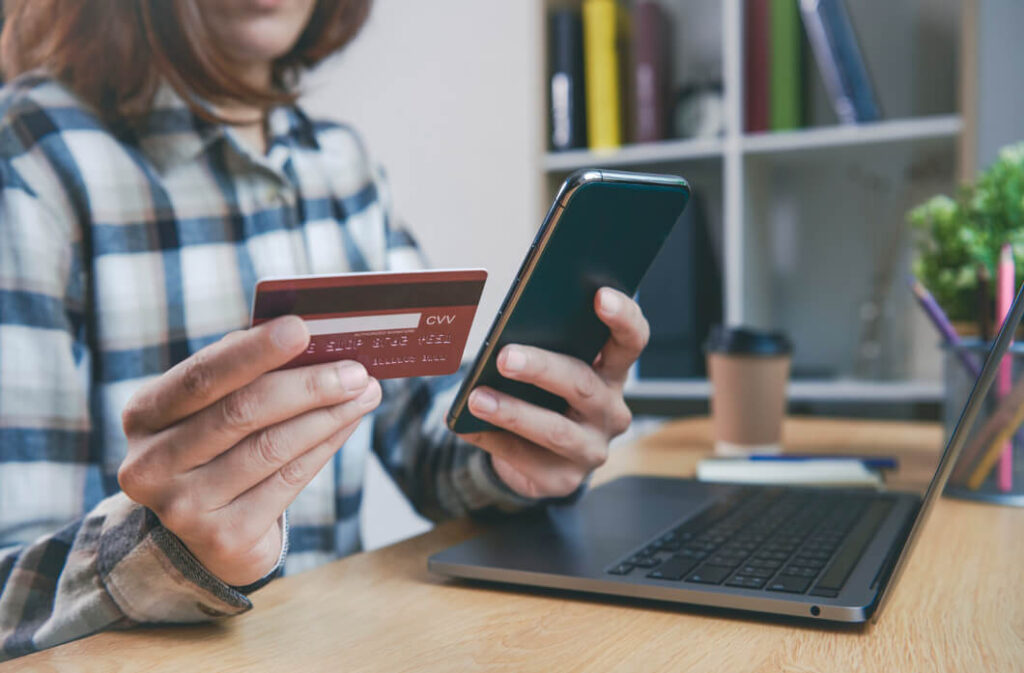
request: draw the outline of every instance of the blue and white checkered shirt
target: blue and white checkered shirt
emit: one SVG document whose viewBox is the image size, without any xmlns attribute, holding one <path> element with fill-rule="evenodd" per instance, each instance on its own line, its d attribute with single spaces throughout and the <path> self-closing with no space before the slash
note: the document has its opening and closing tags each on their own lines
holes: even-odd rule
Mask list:
<svg viewBox="0 0 1024 673">
<path fill-rule="evenodd" d="M 60 83 L 32 74 L 12 82 L 0 92 L 0 647 L 0 660 L 105 629 L 143 622 L 198 621 L 248 610 L 249 599 L 205 571 L 153 514 L 120 494 L 115 474 L 127 448 L 119 417 L 123 405 L 139 386 L 233 329 L 246 328 L 255 280 L 265 276 L 418 268 L 422 259 L 411 238 L 394 224 L 385 187 L 353 131 L 343 126 L 312 122 L 294 105 L 275 109 L 268 116 L 268 151 L 264 157 L 247 150 L 230 128 L 196 118 L 168 86 L 160 90 L 146 126 L 130 135 L 116 136 Z M 453 380 L 387 382 L 383 403 L 289 507 L 288 573 L 359 550 L 358 514 L 366 460 L 372 450 L 420 512 L 434 519 L 488 508 L 515 509 L 531 503 L 508 490 L 495 475 L 485 454 L 448 433 L 443 423 Z"/>
</svg>

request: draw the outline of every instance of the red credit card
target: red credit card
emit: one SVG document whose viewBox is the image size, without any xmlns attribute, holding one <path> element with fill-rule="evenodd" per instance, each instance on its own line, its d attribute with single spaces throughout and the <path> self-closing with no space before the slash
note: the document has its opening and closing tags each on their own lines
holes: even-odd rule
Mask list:
<svg viewBox="0 0 1024 673">
<path fill-rule="evenodd" d="M 451 374 L 458 369 L 487 275 L 483 269 L 369 273 L 272 278 L 258 281 L 255 290 L 251 323 L 255 326 L 282 315 L 294 314 L 306 321 L 311 337 L 308 349 L 283 367 L 287 368 L 343 360 L 354 360 L 362 363 L 371 376 L 380 379 Z"/>
</svg>

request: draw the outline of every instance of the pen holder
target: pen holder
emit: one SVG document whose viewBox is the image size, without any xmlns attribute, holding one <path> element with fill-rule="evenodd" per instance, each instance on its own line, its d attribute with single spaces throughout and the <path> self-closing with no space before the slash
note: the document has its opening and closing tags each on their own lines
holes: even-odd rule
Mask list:
<svg viewBox="0 0 1024 673">
<path fill-rule="evenodd" d="M 1024 344 L 1014 344 L 1004 356 L 995 380 L 985 398 L 980 412 L 970 427 L 966 442 L 958 458 L 945 489 L 946 496 L 1024 507 Z M 944 413 L 945 437 L 949 437 L 955 428 L 990 348 L 991 343 L 978 340 L 965 340 L 959 346 L 944 346 L 944 378 L 945 388 Z"/>
</svg>

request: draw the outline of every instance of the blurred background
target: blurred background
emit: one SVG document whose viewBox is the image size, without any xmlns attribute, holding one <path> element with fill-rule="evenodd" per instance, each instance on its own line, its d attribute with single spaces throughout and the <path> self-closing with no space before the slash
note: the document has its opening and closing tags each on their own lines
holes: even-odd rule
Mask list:
<svg viewBox="0 0 1024 673">
<path fill-rule="evenodd" d="M 938 244 L 932 215 L 925 211 L 911 227 L 907 213 L 938 195 L 953 197 L 997 159 L 999 149 L 1024 138 L 1024 88 L 1019 75 L 1024 4 L 1010 0 L 578 0 L 517 0 L 513 2 L 378 0 L 360 38 L 306 79 L 304 103 L 313 114 L 353 124 L 390 177 L 397 209 L 435 267 L 485 267 L 491 274 L 466 355 L 473 356 L 560 182 L 576 168 L 603 167 L 679 174 L 690 180 L 695 196 L 684 224 L 671 238 L 638 296 L 653 326 L 652 341 L 626 393 L 640 417 L 706 413 L 708 392 L 700 344 L 714 322 L 785 330 L 795 343 L 789 410 L 796 413 L 938 419 L 943 397 L 940 339 L 906 287 L 909 271 L 928 272 L 927 252 Z M 374 467 L 364 509 L 371 548 L 423 528 Z M 980 290 L 969 280 L 928 277 L 938 298 Z M 986 297 L 949 316 L 968 330 L 978 321 L 970 306 L 988 306 Z"/>
</svg>

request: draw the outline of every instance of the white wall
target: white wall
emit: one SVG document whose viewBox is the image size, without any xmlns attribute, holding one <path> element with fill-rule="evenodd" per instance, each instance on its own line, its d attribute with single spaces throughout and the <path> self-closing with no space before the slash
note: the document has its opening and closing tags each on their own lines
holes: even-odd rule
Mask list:
<svg viewBox="0 0 1024 673">
<path fill-rule="evenodd" d="M 539 0 L 496 2 L 492 0 L 376 0 L 370 19 L 353 45 L 308 76 L 302 103 L 315 116 L 349 122 L 362 133 L 370 151 L 389 173 L 397 209 L 436 268 L 482 267 L 491 272 L 466 352 L 472 358 L 526 250 L 543 213 L 540 156 L 543 149 L 543 15 Z M 413 515 L 377 465 L 370 465 L 363 516 L 365 545 L 372 548 L 423 529 L 425 524 Z"/>
<path fill-rule="evenodd" d="M 474 0 L 376 0 L 370 19 L 355 43 L 308 77 L 303 104 L 315 115 L 350 122 L 362 133 L 372 154 L 388 170 L 398 212 L 421 242 L 434 268 L 485 266 L 491 273 L 469 347 L 475 350 L 514 273 L 542 216 L 540 157 L 543 147 L 543 96 L 542 11 L 537 0 L 502 2 Z"/>
</svg>

